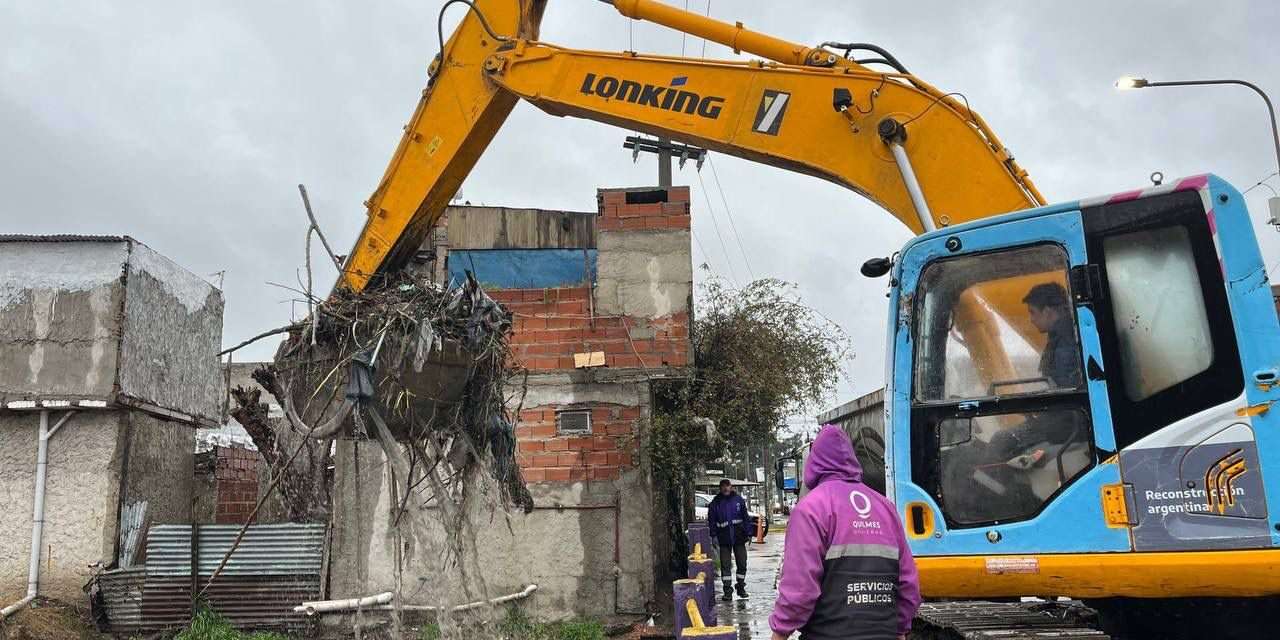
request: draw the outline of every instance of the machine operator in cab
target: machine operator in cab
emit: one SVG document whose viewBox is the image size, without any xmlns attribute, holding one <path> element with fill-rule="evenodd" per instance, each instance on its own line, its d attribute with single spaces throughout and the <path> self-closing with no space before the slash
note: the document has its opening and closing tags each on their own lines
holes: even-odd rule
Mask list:
<svg viewBox="0 0 1280 640">
<path fill-rule="evenodd" d="M 1027 306 L 1029 318 L 1036 329 L 1047 336 L 1046 346 L 1041 353 L 1039 368 L 1040 374 L 1048 381 L 1050 388 L 1076 388 L 1080 383 L 1080 359 L 1071 309 L 1065 289 L 1058 283 L 1044 283 L 1032 287 L 1022 301 Z"/>
<path fill-rule="evenodd" d="M 792 510 L 786 536 L 782 574 L 774 609 L 769 619 L 773 640 L 785 640 L 799 630 L 801 640 L 892 640 L 906 638 L 921 600 L 917 570 L 895 507 L 882 495 L 862 483 L 862 471 L 848 436 L 838 427 L 826 425 L 817 436 L 804 466 L 804 483 L 810 490 Z"/>
</svg>

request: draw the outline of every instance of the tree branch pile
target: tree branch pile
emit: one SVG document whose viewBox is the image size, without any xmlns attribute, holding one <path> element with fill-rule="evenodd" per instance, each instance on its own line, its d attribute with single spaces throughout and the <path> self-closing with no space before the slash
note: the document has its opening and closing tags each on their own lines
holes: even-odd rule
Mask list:
<svg viewBox="0 0 1280 640">
<path fill-rule="evenodd" d="M 464 500 L 467 480 L 482 471 L 496 480 L 505 503 L 529 509 L 533 505 L 515 462 L 514 428 L 504 406 L 511 375 L 508 339 L 512 316 L 484 292 L 473 278 L 453 289 L 444 289 L 406 271 L 386 278 L 381 286 L 356 293 L 344 289 L 316 305 L 309 321 L 295 325 L 277 352 L 274 365 L 256 371 L 253 378 L 284 408 L 285 424 L 272 426 L 254 390 L 240 388 L 233 392 L 238 408 L 233 414 L 245 426 L 268 461 L 281 459 L 282 440 L 305 438 L 326 444 L 334 437 L 372 438 L 380 441 L 400 489 L 401 509 L 439 507 Z M 293 498 L 285 482 L 286 500 Z"/>
</svg>

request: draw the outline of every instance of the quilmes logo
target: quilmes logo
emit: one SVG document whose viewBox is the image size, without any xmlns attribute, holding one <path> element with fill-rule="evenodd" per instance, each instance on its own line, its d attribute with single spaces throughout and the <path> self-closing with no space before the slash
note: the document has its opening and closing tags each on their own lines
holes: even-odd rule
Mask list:
<svg viewBox="0 0 1280 640">
<path fill-rule="evenodd" d="M 871 501 L 867 495 L 857 490 L 852 490 L 849 495 L 850 502 L 859 518 L 863 519 L 867 519 L 871 516 L 872 506 Z"/>
<path fill-rule="evenodd" d="M 598 76 L 594 73 L 587 73 L 579 91 L 585 95 L 625 101 L 631 103 L 674 112 L 681 112 L 714 120 L 721 114 L 725 98 L 711 95 L 704 96 L 681 88 L 687 83 L 688 78 L 684 76 L 674 77 L 668 86 L 659 86 L 607 76 Z"/>
</svg>

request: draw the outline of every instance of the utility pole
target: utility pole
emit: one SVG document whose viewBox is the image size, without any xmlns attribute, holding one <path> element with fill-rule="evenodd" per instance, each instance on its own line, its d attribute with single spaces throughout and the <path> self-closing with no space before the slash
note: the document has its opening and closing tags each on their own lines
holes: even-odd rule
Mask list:
<svg viewBox="0 0 1280 640">
<path fill-rule="evenodd" d="M 680 168 L 684 167 L 687 161 L 694 160 L 698 170 L 700 170 L 707 153 L 705 149 L 679 143 L 674 143 L 665 138 L 649 138 L 641 136 L 626 136 L 623 147 L 632 150 L 633 161 L 638 161 L 640 152 L 653 153 L 658 156 L 658 186 L 665 188 L 672 186 L 672 158 L 678 159 Z"/>
</svg>

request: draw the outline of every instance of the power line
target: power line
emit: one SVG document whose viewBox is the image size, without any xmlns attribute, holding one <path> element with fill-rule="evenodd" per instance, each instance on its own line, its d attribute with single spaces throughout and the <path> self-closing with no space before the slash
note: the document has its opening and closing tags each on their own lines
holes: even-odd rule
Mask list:
<svg viewBox="0 0 1280 640">
<path fill-rule="evenodd" d="M 685 57 L 685 47 L 687 36 L 686 32 L 682 31 L 681 52 L 681 57 Z M 684 10 L 688 13 L 689 5 L 689 0 L 685 0 Z"/>
<path fill-rule="evenodd" d="M 731 257 L 723 240 L 719 225 L 706 188 L 700 172 L 696 172 L 704 198 L 706 202 L 711 219 L 729 269 L 731 279 L 736 287 L 740 286 L 736 278 Z"/>
<path fill-rule="evenodd" d="M 1260 186 L 1264 186 L 1269 179 L 1278 175 L 1280 175 L 1280 171 L 1273 171 L 1261 179 L 1256 183 L 1252 186 L 1242 192 L 1242 195 L 1247 193 Z M 1265 185 L 1269 188 L 1271 188 L 1270 185 Z M 1275 193 L 1274 188 L 1272 193 Z"/>
<path fill-rule="evenodd" d="M 706 58 L 706 54 L 707 38 L 702 38 L 701 57 Z M 710 8 L 711 0 L 707 0 L 706 5 L 706 9 L 705 13 L 708 18 L 710 14 Z"/>
<path fill-rule="evenodd" d="M 727 217 L 728 217 L 732 231 L 752 281 L 756 279 L 747 254 L 744 248 L 739 235 L 723 189 L 717 173 L 710 153 L 708 153 L 708 159 L 717 188 Z"/>
</svg>

